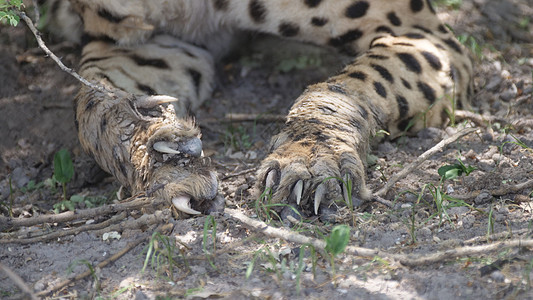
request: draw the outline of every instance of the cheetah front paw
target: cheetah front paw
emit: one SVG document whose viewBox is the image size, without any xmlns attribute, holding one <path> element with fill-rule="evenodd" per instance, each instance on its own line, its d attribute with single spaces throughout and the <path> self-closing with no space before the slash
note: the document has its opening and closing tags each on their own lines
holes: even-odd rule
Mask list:
<svg viewBox="0 0 533 300">
<path fill-rule="evenodd" d="M 217 197 L 218 183 L 215 171 L 208 158 L 203 157 L 201 137 L 199 129 L 192 120 L 176 116 L 173 105 L 167 103 L 179 101 L 175 98 L 167 96 L 137 96 L 117 90 L 107 93 L 83 88 L 77 97 L 77 117 L 80 141 L 84 149 L 91 154 L 102 168 L 110 173 L 133 194 L 143 193 L 167 200 L 178 210 L 189 215 L 219 211 L 223 205 L 223 198 Z"/>
<path fill-rule="evenodd" d="M 319 134 L 308 133 L 305 138 L 294 140 L 290 138 L 291 134 L 286 131 L 274 137 L 272 144 L 272 152 L 263 162 L 258 174 L 257 190 L 266 198 L 271 194 L 271 203 L 283 203 L 298 207 L 306 216 L 327 214 L 336 211 L 334 203 L 343 203 L 357 207 L 370 198 L 370 191 L 365 187 L 364 165 L 356 148 L 348 145 L 336 139 L 325 139 Z"/>
</svg>

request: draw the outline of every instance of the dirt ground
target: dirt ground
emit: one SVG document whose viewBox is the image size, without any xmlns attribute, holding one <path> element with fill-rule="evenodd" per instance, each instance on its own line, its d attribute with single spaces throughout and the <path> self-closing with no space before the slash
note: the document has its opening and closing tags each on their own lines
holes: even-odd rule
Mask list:
<svg viewBox="0 0 533 300">
<path fill-rule="evenodd" d="M 446 128 L 429 128 L 412 137 L 381 141 L 371 151 L 366 181 L 374 192 L 425 151 L 465 127 L 475 127 L 477 131 L 449 145 L 399 181 L 383 198 L 391 202 L 390 206 L 374 201 L 363 210 L 351 214 L 345 209 L 336 222 L 350 224 L 350 246 L 381 250 L 380 254 L 372 256 L 346 252 L 335 257 L 335 274 L 326 254 L 314 254 L 308 246 L 300 255 L 301 244 L 270 236 L 263 230 L 253 230 L 227 213 L 175 220 L 168 209 L 155 211 L 149 205 L 119 213 L 103 212 L 84 217 L 83 213 L 95 205 L 105 208 L 117 203 L 118 184 L 101 170 L 82 152 L 75 133 L 72 100 L 79 84 L 41 53 L 28 30 L 21 24 L 15 29 L 0 26 L 0 299 L 29 299 L 12 277 L 1 271 L 9 268 L 36 294 L 51 289 L 65 279 L 73 279 L 67 285 L 43 296 L 48 299 L 175 299 L 179 298 L 290 299 L 533 299 L 533 183 L 533 19 L 533 2 L 528 0 L 491 1 L 487 0 L 459 1 L 439 1 L 438 13 L 471 48 L 476 66 L 474 111 L 484 117 L 460 117 Z M 239 210 L 249 217 L 269 220 L 264 210 L 252 196 L 256 168 L 263 157 L 270 137 L 282 127 L 283 123 L 266 119 L 263 114 L 283 115 L 306 85 L 326 78 L 346 62 L 346 58 L 319 48 L 276 40 L 268 37 L 259 37 L 240 56 L 219 65 L 218 87 L 212 97 L 197 114 L 204 136 L 204 151 L 215 162 L 226 207 Z M 10 212 L 17 221 L 44 216 L 54 216 L 54 209 L 61 200 L 61 189 L 52 182 L 54 154 L 62 148 L 70 150 L 75 169 L 74 179 L 67 184 L 67 196 L 79 195 L 74 220 L 41 222 L 21 227 L 11 226 Z M 276 227 L 290 226 L 299 234 L 322 239 L 330 233 L 334 225 L 313 218 L 302 224 L 280 223 L 274 218 L 269 225 Z M 477 168 L 469 175 L 441 183 L 437 169 L 457 162 Z M 76 66 L 80 50 L 71 44 L 50 42 L 49 46 L 67 65 Z M 442 253 L 435 261 L 413 266 L 402 262 L 401 255 L 415 260 Z M 127 248 L 125 255 L 101 268 L 96 265 Z M 251 122 L 228 117 L 227 113 L 252 115 Z M 89 269 L 89 276 L 80 279 L 74 278 Z M 84 229 L 102 224 L 99 230 Z M 527 247 L 515 241 L 530 241 Z M 76 234 L 68 234 L 68 230 L 81 230 Z M 157 228 L 161 234 L 150 238 Z"/>
</svg>

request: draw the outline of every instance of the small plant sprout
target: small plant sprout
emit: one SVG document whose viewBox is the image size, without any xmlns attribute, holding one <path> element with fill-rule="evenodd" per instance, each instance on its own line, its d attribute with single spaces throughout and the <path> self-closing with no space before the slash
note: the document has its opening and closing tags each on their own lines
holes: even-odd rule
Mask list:
<svg viewBox="0 0 533 300">
<path fill-rule="evenodd" d="M 325 251 L 330 255 L 330 259 L 332 270 L 332 274 L 334 279 L 336 277 L 335 264 L 334 260 L 336 256 L 344 251 L 349 242 L 350 238 L 350 227 L 346 225 L 338 225 L 333 227 L 332 231 L 328 237 L 326 237 L 326 244 Z"/>
<path fill-rule="evenodd" d="M 216 252 L 216 225 L 217 225 L 216 221 L 213 216 L 207 216 L 207 217 L 204 224 L 202 248 L 204 253 L 205 253 L 209 263 L 210 263 L 211 267 L 216 270 L 217 268 L 214 263 L 215 256 Z M 211 252 L 208 248 L 209 229 L 211 229 L 212 248 Z"/>
<path fill-rule="evenodd" d="M 438 173 L 441 177 L 441 183 L 445 180 L 449 180 L 454 179 L 464 174 L 466 176 L 473 172 L 476 168 L 471 166 L 467 166 L 459 159 L 457 159 L 458 163 L 451 165 L 447 165 L 443 166 L 438 169 Z"/>
<path fill-rule="evenodd" d="M 69 152 L 65 149 L 61 149 L 55 154 L 54 159 L 54 178 L 57 182 L 61 183 L 63 191 L 63 200 L 67 200 L 66 189 L 66 184 L 72 179 L 74 172 L 73 164 Z"/>
<path fill-rule="evenodd" d="M 175 283 L 174 276 L 174 268 L 178 268 L 178 262 L 175 260 L 174 255 L 176 251 L 176 246 L 174 240 L 158 232 L 154 232 L 147 247 L 145 248 L 146 254 L 144 264 L 141 273 L 143 273 L 150 262 L 152 269 L 156 270 L 157 275 L 160 276 L 162 272 L 166 273 L 169 280 Z"/>
</svg>

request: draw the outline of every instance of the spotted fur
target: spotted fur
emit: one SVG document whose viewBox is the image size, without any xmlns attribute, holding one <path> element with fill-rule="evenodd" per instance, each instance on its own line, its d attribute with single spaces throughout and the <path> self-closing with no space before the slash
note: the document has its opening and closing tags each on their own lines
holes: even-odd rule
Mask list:
<svg viewBox="0 0 533 300">
<path fill-rule="evenodd" d="M 213 80 L 213 57 L 218 57 L 236 32 L 249 30 L 273 34 L 284 38 L 313 43 L 353 55 L 355 59 L 338 74 L 321 83 L 310 86 L 295 102 L 288 115 L 285 128 L 272 141 L 269 154 L 260 167 L 257 185 L 259 191 L 272 189 L 272 201 L 294 204 L 307 213 L 317 213 L 329 207 L 333 200 L 348 196 L 341 180 L 354 182 L 353 201 L 367 200 L 371 194 L 365 186 L 364 166 L 369 137 L 379 129 L 385 129 L 394 137 L 407 130 L 415 131 L 427 126 L 442 126 L 454 100 L 457 107 L 468 107 L 468 97 L 471 92 L 471 63 L 464 49 L 437 17 L 429 1 L 417 0 L 292 0 L 92 0 L 55 0 L 71 10 L 74 24 L 78 19 L 85 43 L 80 69 L 83 76 L 106 85 L 114 92 L 107 94 L 82 88 L 77 98 L 77 117 L 82 145 L 102 166 L 133 191 L 161 190 L 160 196 L 169 198 L 186 194 L 201 204 L 213 198 L 217 187 L 213 171 L 198 157 L 163 155 L 154 150 L 154 142 L 165 141 L 179 148 L 199 138 L 199 130 L 186 116 L 186 111 L 196 109 L 210 94 Z M 171 95 L 181 99 L 173 105 L 178 117 L 172 117 L 167 108 L 158 105 L 146 108 L 138 106 L 148 95 Z"/>
</svg>

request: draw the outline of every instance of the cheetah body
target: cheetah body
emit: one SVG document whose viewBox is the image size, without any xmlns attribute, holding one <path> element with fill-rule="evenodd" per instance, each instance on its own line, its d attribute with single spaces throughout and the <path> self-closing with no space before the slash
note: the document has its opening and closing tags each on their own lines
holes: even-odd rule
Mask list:
<svg viewBox="0 0 533 300">
<path fill-rule="evenodd" d="M 108 87 L 111 92 L 96 91 L 83 86 L 77 97 L 76 111 L 80 140 L 84 149 L 94 156 L 98 163 L 134 193 L 151 192 L 175 202 L 189 202 L 189 213 L 206 212 L 217 192 L 216 174 L 201 155 L 200 131 L 187 115 L 188 110 L 194 110 L 210 96 L 213 87 L 214 62 L 228 46 L 232 37 L 241 31 L 255 31 L 315 44 L 353 55 L 354 60 L 336 75 L 323 82 L 308 87 L 294 103 L 288 114 L 285 128 L 272 139 L 269 153 L 259 169 L 257 186 L 259 191 L 272 190 L 272 202 L 290 203 L 307 213 L 319 213 L 336 200 L 349 197 L 345 182 L 352 181 L 354 189 L 349 203 L 369 199 L 370 193 L 365 186 L 364 159 L 370 137 L 379 129 L 385 129 L 394 137 L 407 130 L 416 131 L 427 126 L 441 126 L 454 108 L 467 107 L 472 90 L 471 81 L 472 65 L 464 49 L 437 17 L 429 2 L 418 0 L 371 0 L 365 1 L 343 0 L 127 0 L 97 1 L 79 0 L 63 1 L 49 1 L 52 10 L 70 12 L 70 18 L 78 19 L 79 27 L 70 26 L 64 35 L 73 38 L 83 37 L 84 47 L 79 70 L 84 77 Z M 178 98 L 171 107 L 160 105 L 173 99 L 154 95 L 166 95 Z"/>
</svg>

